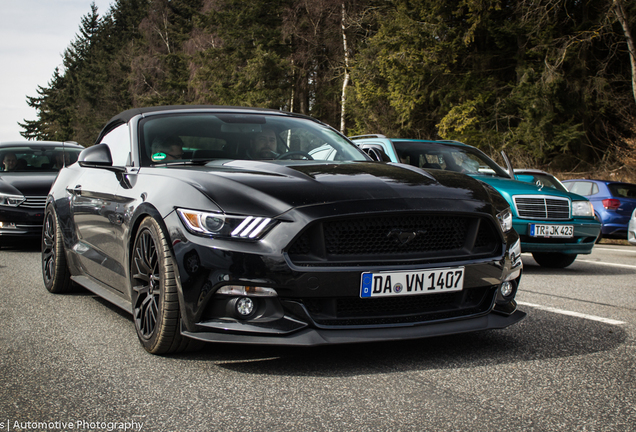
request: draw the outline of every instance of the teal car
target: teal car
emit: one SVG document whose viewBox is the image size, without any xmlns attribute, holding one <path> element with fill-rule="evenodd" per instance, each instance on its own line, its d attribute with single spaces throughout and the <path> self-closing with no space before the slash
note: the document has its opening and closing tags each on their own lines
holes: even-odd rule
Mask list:
<svg viewBox="0 0 636 432">
<path fill-rule="evenodd" d="M 523 174 L 512 178 L 507 172 L 514 172 L 504 154 L 509 171 L 505 170 L 477 148 L 458 142 L 389 138 L 379 135 L 367 135 L 350 138 L 374 159 L 408 164 L 423 169 L 440 169 L 461 172 L 480 180 L 496 189 L 509 203 L 513 216 L 513 226 L 520 236 L 522 252 L 529 252 L 540 266 L 554 268 L 564 268 L 573 263 L 579 254 L 590 254 L 601 229 L 601 225 L 595 218 L 592 204 L 583 196 L 534 183 L 531 178 L 524 178 Z"/>
</svg>

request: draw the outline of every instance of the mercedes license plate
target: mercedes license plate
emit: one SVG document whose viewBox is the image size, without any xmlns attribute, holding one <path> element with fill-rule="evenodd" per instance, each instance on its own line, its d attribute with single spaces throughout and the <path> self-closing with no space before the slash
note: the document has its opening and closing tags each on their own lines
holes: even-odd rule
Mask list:
<svg viewBox="0 0 636 432">
<path fill-rule="evenodd" d="M 569 238 L 573 237 L 573 225 L 561 225 L 539 224 L 530 224 L 529 228 L 531 237 L 559 238 Z"/>
<path fill-rule="evenodd" d="M 380 272 L 374 273 L 368 272 L 362 273 L 360 297 L 364 298 L 375 297 L 384 297 L 393 296 L 429 294 L 443 292 L 462 291 L 464 282 L 464 267 L 448 268 L 408 271 L 386 272 Z"/>
</svg>

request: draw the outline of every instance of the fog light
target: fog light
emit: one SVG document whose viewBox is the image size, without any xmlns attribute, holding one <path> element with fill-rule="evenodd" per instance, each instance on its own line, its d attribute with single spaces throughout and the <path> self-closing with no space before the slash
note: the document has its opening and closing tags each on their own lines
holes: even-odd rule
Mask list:
<svg viewBox="0 0 636 432">
<path fill-rule="evenodd" d="M 253 300 L 248 297 L 242 297 L 236 301 L 236 310 L 239 315 L 243 317 L 249 316 L 254 310 L 255 306 Z"/>
<path fill-rule="evenodd" d="M 514 289 L 512 283 L 508 282 L 504 282 L 500 287 L 500 292 L 503 297 L 507 297 L 511 295 Z"/>
<path fill-rule="evenodd" d="M 222 287 L 217 290 L 217 294 L 229 295 L 236 296 L 244 296 L 248 295 L 258 297 L 276 297 L 277 293 L 274 289 L 265 287 L 251 286 L 231 285 L 227 285 Z"/>
</svg>

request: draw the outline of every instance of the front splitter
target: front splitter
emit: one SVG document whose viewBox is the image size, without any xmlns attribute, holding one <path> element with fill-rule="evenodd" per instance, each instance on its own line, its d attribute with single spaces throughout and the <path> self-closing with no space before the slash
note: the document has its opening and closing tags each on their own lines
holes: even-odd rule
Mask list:
<svg viewBox="0 0 636 432">
<path fill-rule="evenodd" d="M 227 332 L 190 332 L 183 329 L 181 333 L 185 336 L 195 339 L 208 342 L 243 344 L 278 345 L 285 346 L 313 346 L 386 341 L 406 340 L 465 333 L 485 330 L 502 329 L 517 323 L 526 317 L 526 313 L 518 310 L 512 314 L 508 316 L 491 313 L 485 316 L 447 322 L 431 323 L 402 327 L 363 329 L 348 329 L 331 330 L 308 328 L 303 329 L 285 336 L 271 336 L 239 334 Z"/>
</svg>

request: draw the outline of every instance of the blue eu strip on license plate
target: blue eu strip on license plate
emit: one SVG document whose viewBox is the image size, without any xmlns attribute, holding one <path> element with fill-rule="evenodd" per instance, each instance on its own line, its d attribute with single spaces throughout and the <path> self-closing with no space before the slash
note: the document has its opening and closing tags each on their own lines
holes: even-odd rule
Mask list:
<svg viewBox="0 0 636 432">
<path fill-rule="evenodd" d="M 464 267 L 392 272 L 362 273 L 361 278 L 361 283 L 360 298 L 429 294 L 442 292 L 459 291 L 463 290 L 464 278 Z"/>
<path fill-rule="evenodd" d="M 573 225 L 540 224 L 529 224 L 529 235 L 532 237 L 557 238 L 573 238 Z"/>
</svg>

